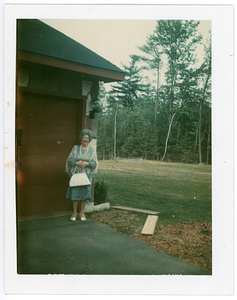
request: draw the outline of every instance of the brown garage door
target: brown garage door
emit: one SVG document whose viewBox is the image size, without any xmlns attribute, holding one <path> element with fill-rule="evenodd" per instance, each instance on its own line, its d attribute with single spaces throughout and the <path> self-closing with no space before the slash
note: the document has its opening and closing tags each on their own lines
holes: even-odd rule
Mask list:
<svg viewBox="0 0 237 300">
<path fill-rule="evenodd" d="M 65 199 L 65 195 L 68 183 L 68 175 L 64 172 L 66 159 L 74 144 L 78 143 L 78 135 L 83 125 L 84 116 L 83 111 L 83 100 L 63 98 L 36 94 L 24 93 L 17 97 L 17 139 L 18 145 L 17 150 L 17 207 L 19 219 L 34 216 L 43 216 L 55 214 L 69 210 L 71 210 L 71 205 L 70 200 Z"/>
</svg>

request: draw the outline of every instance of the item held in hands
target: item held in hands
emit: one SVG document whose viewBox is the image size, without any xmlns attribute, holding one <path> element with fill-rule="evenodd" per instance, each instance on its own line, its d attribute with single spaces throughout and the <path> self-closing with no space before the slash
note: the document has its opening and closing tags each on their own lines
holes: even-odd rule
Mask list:
<svg viewBox="0 0 237 300">
<path fill-rule="evenodd" d="M 74 174 L 71 178 L 69 183 L 70 187 L 82 186 L 89 185 L 90 185 L 90 182 L 86 174 L 87 173 L 76 173 L 78 174 Z"/>
</svg>

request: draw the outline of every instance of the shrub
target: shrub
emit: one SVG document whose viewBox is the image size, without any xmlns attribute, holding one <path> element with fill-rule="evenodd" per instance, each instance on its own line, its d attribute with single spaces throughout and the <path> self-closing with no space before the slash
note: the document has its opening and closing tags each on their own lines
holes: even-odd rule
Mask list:
<svg viewBox="0 0 237 300">
<path fill-rule="evenodd" d="M 200 233 L 208 235 L 210 234 L 210 229 L 209 231 L 208 225 L 209 224 L 205 223 L 202 225 L 203 227 L 200 231 Z"/>
<path fill-rule="evenodd" d="M 95 183 L 94 192 L 94 202 L 98 204 L 100 204 L 104 202 L 105 202 L 107 195 L 107 189 L 105 184 L 104 181 L 101 182 L 99 181 Z"/>
</svg>

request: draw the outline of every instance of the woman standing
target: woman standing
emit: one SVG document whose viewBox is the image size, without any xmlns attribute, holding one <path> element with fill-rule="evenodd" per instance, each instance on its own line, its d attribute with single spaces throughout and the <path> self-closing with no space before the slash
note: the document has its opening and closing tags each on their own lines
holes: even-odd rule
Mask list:
<svg viewBox="0 0 237 300">
<path fill-rule="evenodd" d="M 91 199 L 91 194 L 93 174 L 97 173 L 96 172 L 97 164 L 98 164 L 96 154 L 93 148 L 89 147 L 89 143 L 92 139 L 92 132 L 87 129 L 83 129 L 80 133 L 79 137 L 81 142 L 81 146 L 75 145 L 73 148 L 67 159 L 66 164 L 66 172 L 69 174 L 70 178 L 73 174 L 85 172 L 90 182 L 90 185 L 73 187 L 68 186 L 66 194 L 66 198 L 71 199 L 73 206 L 73 212 L 70 221 L 76 221 L 77 213 L 79 206 L 80 216 L 82 221 L 86 221 L 85 214 L 84 216 L 84 211 L 87 201 Z"/>
</svg>

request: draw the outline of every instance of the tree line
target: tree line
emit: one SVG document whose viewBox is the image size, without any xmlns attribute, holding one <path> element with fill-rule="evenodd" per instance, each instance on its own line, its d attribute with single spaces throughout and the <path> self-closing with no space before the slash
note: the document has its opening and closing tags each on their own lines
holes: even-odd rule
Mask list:
<svg viewBox="0 0 237 300">
<path fill-rule="evenodd" d="M 208 40 L 204 41 L 198 30 L 199 21 L 159 20 L 153 33 L 147 37 L 146 44 L 138 47 L 143 54 L 139 56 L 131 54 L 129 64 L 123 66 L 125 74 L 125 80 L 114 84 L 109 92 L 106 92 L 104 85 L 100 82 L 100 92 L 99 96 L 105 105 L 98 121 L 98 144 L 97 149 L 99 159 L 108 159 L 121 157 L 132 158 L 137 157 L 152 160 L 175 162 L 211 164 L 211 78 L 212 64 L 211 33 Z M 197 59 L 196 48 L 200 44 L 204 45 L 205 56 L 202 64 L 197 68 Z M 156 74 L 155 80 L 150 77 L 147 72 L 153 70 Z M 160 80 L 161 71 L 164 75 L 164 80 Z"/>
</svg>

